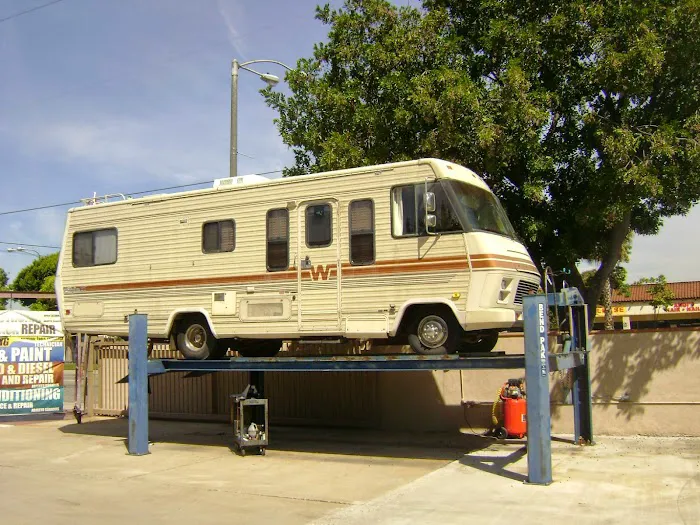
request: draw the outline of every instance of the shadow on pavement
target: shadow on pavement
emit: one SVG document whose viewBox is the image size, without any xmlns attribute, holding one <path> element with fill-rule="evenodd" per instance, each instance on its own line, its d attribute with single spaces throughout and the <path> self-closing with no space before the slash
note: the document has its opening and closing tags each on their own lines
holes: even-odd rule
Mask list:
<svg viewBox="0 0 700 525">
<path fill-rule="evenodd" d="M 493 445 L 493 441 L 478 436 L 452 433 L 410 433 L 355 429 L 304 427 L 286 427 L 278 426 L 271 429 L 269 450 L 278 451 L 395 458 L 456 460 L 471 452 L 481 450 Z M 231 426 L 227 424 L 210 422 L 190 422 L 149 420 L 149 442 L 226 447 L 232 448 L 233 442 Z M 68 434 L 100 436 L 122 438 L 126 446 L 128 431 L 128 419 L 110 419 L 88 420 L 81 424 L 71 423 L 61 426 L 60 431 Z"/>
<path fill-rule="evenodd" d="M 524 446 L 516 450 L 506 456 L 500 455 L 465 455 L 460 459 L 460 463 L 466 466 L 479 470 L 517 481 L 524 482 L 528 481 L 527 475 L 507 470 L 505 467 L 518 461 L 527 455 L 527 447 Z"/>
</svg>

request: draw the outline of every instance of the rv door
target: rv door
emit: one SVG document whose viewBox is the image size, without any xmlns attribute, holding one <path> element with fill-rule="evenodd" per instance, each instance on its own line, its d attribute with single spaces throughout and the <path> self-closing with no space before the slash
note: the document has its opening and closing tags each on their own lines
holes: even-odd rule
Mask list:
<svg viewBox="0 0 700 525">
<path fill-rule="evenodd" d="M 299 330 L 306 333 L 315 333 L 319 335 L 338 333 L 340 329 L 340 287 L 341 275 L 340 252 L 340 223 L 338 203 L 334 199 L 302 202 L 298 209 L 299 228 L 297 252 L 299 259 L 298 271 L 299 289 L 298 305 L 299 315 Z"/>
</svg>

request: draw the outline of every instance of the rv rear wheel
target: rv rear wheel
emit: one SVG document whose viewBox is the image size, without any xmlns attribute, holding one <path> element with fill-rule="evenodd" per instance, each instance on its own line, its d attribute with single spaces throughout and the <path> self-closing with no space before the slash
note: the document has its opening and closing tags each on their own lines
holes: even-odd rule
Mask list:
<svg viewBox="0 0 700 525">
<path fill-rule="evenodd" d="M 216 356 L 217 341 L 213 335 L 206 320 L 199 318 L 191 318 L 182 320 L 179 324 L 176 338 L 177 348 L 186 359 L 194 359 L 201 360 Z"/>
<path fill-rule="evenodd" d="M 451 316 L 440 313 L 441 314 L 419 315 L 413 323 L 408 336 L 408 341 L 413 350 L 418 354 L 427 355 L 440 355 L 457 352 L 459 337 L 461 331 Z"/>
<path fill-rule="evenodd" d="M 261 340 L 252 340 L 240 341 L 233 346 L 242 357 L 273 357 L 281 350 L 282 340 L 271 340 L 263 339 Z"/>
<path fill-rule="evenodd" d="M 498 331 L 492 331 L 490 332 L 481 332 L 465 333 L 462 338 L 462 343 L 459 349 L 459 352 L 470 353 L 487 353 L 492 351 L 498 342 L 499 336 Z"/>
</svg>

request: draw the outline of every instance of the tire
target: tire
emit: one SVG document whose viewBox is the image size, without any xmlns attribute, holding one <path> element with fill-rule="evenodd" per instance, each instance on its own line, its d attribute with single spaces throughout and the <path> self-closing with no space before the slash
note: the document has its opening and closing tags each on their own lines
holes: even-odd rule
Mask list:
<svg viewBox="0 0 700 525">
<path fill-rule="evenodd" d="M 263 339 L 259 340 L 250 340 L 240 341 L 234 345 L 235 350 L 243 357 L 273 357 L 278 354 L 281 348 L 282 342 L 281 340 L 274 340 Z"/>
<path fill-rule="evenodd" d="M 452 317 L 451 312 L 448 316 L 442 313 L 437 314 L 419 315 L 411 326 L 408 336 L 408 341 L 414 352 L 423 355 L 441 355 L 455 353 L 458 349 L 459 337 L 462 331 Z"/>
<path fill-rule="evenodd" d="M 496 330 L 491 332 L 484 332 L 471 334 L 467 333 L 463 336 L 461 345 L 459 349 L 459 353 L 487 353 L 492 351 L 495 347 L 499 338 L 499 334 Z"/>
<path fill-rule="evenodd" d="M 178 349 L 186 359 L 199 360 L 209 359 L 217 355 L 217 340 L 213 335 L 206 320 L 201 317 L 189 317 L 178 323 L 178 330 L 176 336 L 176 344 Z"/>
</svg>

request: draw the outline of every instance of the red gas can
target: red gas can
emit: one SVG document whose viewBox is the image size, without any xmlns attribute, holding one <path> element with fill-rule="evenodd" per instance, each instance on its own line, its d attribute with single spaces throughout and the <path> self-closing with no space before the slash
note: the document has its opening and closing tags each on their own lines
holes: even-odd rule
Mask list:
<svg viewBox="0 0 700 525">
<path fill-rule="evenodd" d="M 509 437 L 521 438 L 526 435 L 527 431 L 526 406 L 526 399 L 521 397 L 517 398 L 506 397 L 502 398 L 503 404 L 504 427 Z"/>
</svg>

